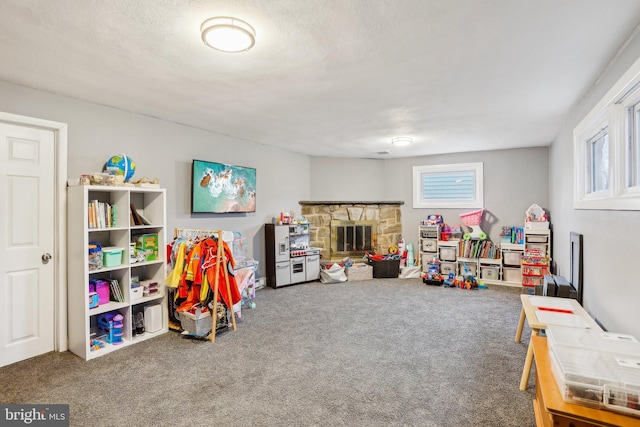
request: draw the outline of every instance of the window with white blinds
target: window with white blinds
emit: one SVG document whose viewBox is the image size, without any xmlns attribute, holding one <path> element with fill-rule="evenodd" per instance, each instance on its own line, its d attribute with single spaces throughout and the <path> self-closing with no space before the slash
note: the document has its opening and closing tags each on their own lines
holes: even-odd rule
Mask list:
<svg viewBox="0 0 640 427">
<path fill-rule="evenodd" d="M 424 166 L 417 166 L 413 167 L 414 182 L 413 187 L 414 199 L 413 208 L 483 208 L 483 163 L 474 163 Z"/>
</svg>

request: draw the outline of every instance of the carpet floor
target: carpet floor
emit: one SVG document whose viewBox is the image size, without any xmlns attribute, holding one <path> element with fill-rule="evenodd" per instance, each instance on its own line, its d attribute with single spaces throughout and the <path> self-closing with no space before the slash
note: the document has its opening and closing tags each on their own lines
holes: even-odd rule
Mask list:
<svg viewBox="0 0 640 427">
<path fill-rule="evenodd" d="M 219 335 L 214 343 L 189 339 L 172 331 L 157 338 L 136 344 L 87 362 L 68 352 L 47 354 L 0 368 L 0 403 L 46 404 L 69 403 L 72 426 L 187 426 L 206 425 L 249 426 L 417 426 L 434 427 L 461 426 L 534 426 L 532 379 L 526 392 L 518 390 L 530 333 L 526 326 L 521 343 L 513 342 L 521 306 L 518 289 L 493 285 L 482 291 L 426 286 L 418 279 L 375 279 L 332 284 L 308 283 L 278 289 L 264 288 L 257 292 L 255 309 L 244 308 L 236 330 Z"/>
</svg>

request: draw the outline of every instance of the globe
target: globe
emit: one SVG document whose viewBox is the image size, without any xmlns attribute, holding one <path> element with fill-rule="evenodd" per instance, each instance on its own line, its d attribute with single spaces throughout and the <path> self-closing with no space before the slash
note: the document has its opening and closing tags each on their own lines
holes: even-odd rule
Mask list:
<svg viewBox="0 0 640 427">
<path fill-rule="evenodd" d="M 113 156 L 109 159 L 105 165 L 104 171 L 111 174 L 120 175 L 124 175 L 126 182 L 134 175 L 135 171 L 135 164 L 131 158 L 123 154 L 124 155 L 117 155 Z"/>
</svg>

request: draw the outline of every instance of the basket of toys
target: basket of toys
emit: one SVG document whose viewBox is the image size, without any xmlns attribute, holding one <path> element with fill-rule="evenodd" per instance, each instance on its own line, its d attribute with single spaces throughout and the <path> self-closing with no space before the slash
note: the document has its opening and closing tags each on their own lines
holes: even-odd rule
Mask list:
<svg viewBox="0 0 640 427">
<path fill-rule="evenodd" d="M 483 212 L 484 212 L 484 208 L 479 210 L 462 214 L 460 214 L 460 216 L 464 225 L 469 226 L 477 226 L 481 224 Z"/>
<path fill-rule="evenodd" d="M 183 311 L 179 312 L 179 316 L 182 329 L 194 335 L 200 336 L 209 333 L 212 329 L 212 321 L 210 311 L 202 312 L 199 307 L 194 313 Z"/>
</svg>

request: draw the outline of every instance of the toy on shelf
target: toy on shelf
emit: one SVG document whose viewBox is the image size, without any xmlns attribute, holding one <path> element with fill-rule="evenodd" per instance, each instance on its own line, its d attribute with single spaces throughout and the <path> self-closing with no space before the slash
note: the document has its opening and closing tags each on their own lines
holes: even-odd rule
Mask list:
<svg viewBox="0 0 640 427">
<path fill-rule="evenodd" d="M 466 263 L 463 262 L 464 270 L 462 274 L 462 281 L 459 288 L 469 290 L 478 288 L 478 283 L 474 274 L 467 268 Z"/>
<path fill-rule="evenodd" d="M 444 223 L 440 225 L 440 235 L 439 240 L 444 241 L 449 241 L 460 240 L 461 236 L 463 235 L 462 230 L 460 225 L 450 226 Z"/>
<path fill-rule="evenodd" d="M 123 344 L 123 316 L 118 312 L 110 312 L 99 316 L 97 323 L 99 331 L 105 336 L 105 341 L 110 344 L 115 345 Z"/>
<path fill-rule="evenodd" d="M 421 225 L 425 225 L 429 226 L 434 225 L 439 225 L 443 223 L 443 219 L 442 215 L 435 214 L 437 215 L 428 215 L 426 220 L 421 221 Z"/>
<path fill-rule="evenodd" d="M 526 211 L 525 226 L 526 229 L 548 229 L 549 227 L 548 216 L 542 207 L 536 204 L 532 204 Z"/>
<path fill-rule="evenodd" d="M 471 233 L 465 233 L 463 237 L 465 241 L 466 240 L 475 239 L 483 240 L 487 239 L 487 234 L 483 232 L 480 226 L 482 219 L 484 208 L 476 211 L 460 214 L 463 224 L 471 229 Z"/>
</svg>

